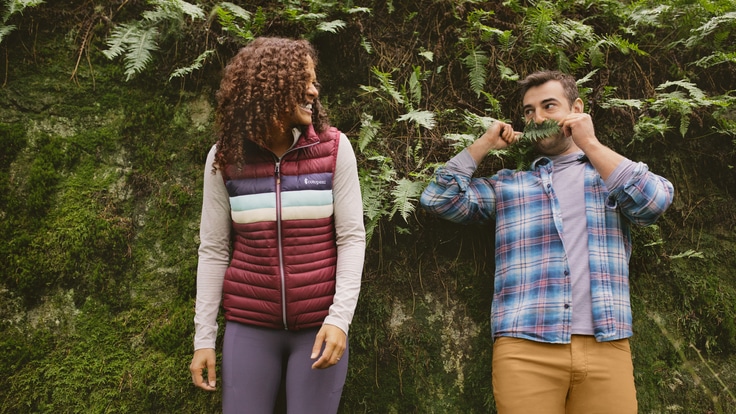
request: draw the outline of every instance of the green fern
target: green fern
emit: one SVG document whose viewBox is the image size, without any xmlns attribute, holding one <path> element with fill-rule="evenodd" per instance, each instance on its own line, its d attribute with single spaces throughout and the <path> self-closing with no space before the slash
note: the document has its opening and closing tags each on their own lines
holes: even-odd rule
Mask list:
<svg viewBox="0 0 736 414">
<path fill-rule="evenodd" d="M 470 84 L 471 88 L 476 94 L 479 97 L 484 89 L 487 77 L 487 73 L 486 66 L 489 60 L 489 59 L 485 52 L 473 47 L 468 51 L 468 55 L 462 60 L 463 63 L 469 71 Z"/>
<path fill-rule="evenodd" d="M 686 80 L 667 81 L 657 87 L 657 91 L 662 91 L 670 87 L 676 87 L 686 90 L 687 95 L 680 90 L 676 90 L 672 92 L 658 94 L 657 99 L 651 104 L 651 109 L 658 112 L 665 111 L 669 113 L 680 115 L 680 122 L 679 133 L 684 137 L 689 129 L 690 119 L 691 115 L 695 109 L 702 107 L 707 107 L 713 105 L 714 101 L 710 100 L 703 91 L 694 84 Z"/>
<path fill-rule="evenodd" d="M 372 9 L 367 7 L 353 7 L 346 10 L 345 10 L 348 14 L 365 13 L 370 15 L 372 13 Z"/>
<path fill-rule="evenodd" d="M 514 82 L 519 80 L 520 76 L 516 73 L 509 67 L 505 66 L 503 62 L 499 61 L 496 66 L 498 68 L 501 79 L 507 81 L 512 81 Z"/>
<path fill-rule="evenodd" d="M 5 10 L 0 21 L 0 43 L 2 43 L 3 39 L 11 32 L 16 29 L 16 25 L 5 25 L 14 14 L 22 13 L 25 8 L 31 7 L 35 7 L 44 3 L 44 0 L 7 0 L 3 2 Z"/>
<path fill-rule="evenodd" d="M 217 15 L 218 21 L 223 31 L 231 33 L 237 38 L 241 39 L 247 42 L 253 40 L 255 36 L 252 25 L 253 18 L 251 13 L 239 6 L 228 2 L 224 2 L 215 6 L 214 13 Z"/>
<path fill-rule="evenodd" d="M 14 30 L 16 29 L 16 26 L 12 25 L 7 25 L 0 24 L 0 43 L 1 43 L 5 36 L 6 36 Z"/>
<path fill-rule="evenodd" d="M 373 47 L 371 43 L 365 36 L 361 36 L 361 41 L 360 43 L 363 48 L 366 52 L 369 55 L 373 53 Z"/>
<path fill-rule="evenodd" d="M 192 73 L 193 71 L 201 69 L 208 57 L 215 53 L 215 49 L 209 49 L 204 52 L 197 57 L 194 62 L 190 66 L 182 68 L 177 69 L 170 75 L 169 80 L 170 81 L 174 78 L 183 77 Z"/>
<path fill-rule="evenodd" d="M 360 168 L 359 172 L 360 184 L 365 221 L 366 233 L 366 242 L 369 243 L 375 230 L 383 217 L 394 215 L 388 208 L 389 204 L 387 197 L 390 193 L 388 189 L 394 181 L 397 173 L 392 164 L 392 159 L 388 157 L 380 155 L 366 156 L 365 161 L 373 167 Z"/>
<path fill-rule="evenodd" d="M 185 14 L 186 15 L 193 19 L 203 19 L 205 15 L 204 11 L 198 6 L 182 0 L 149 0 L 149 4 L 156 6 L 154 10 L 145 11 L 142 15 L 145 20 L 155 23 L 170 21 L 182 21 Z"/>
<path fill-rule="evenodd" d="M 404 99 L 402 95 L 396 88 L 390 72 L 383 72 L 377 67 L 372 67 L 371 71 L 378 80 L 380 84 L 380 89 L 390 95 L 397 104 L 404 104 Z"/>
<path fill-rule="evenodd" d="M 424 110 L 413 110 L 399 117 L 396 121 L 411 121 L 427 129 L 432 129 L 436 126 L 435 116 L 433 112 Z"/>
<path fill-rule="evenodd" d="M 317 30 L 323 32 L 336 33 L 347 26 L 346 22 L 342 20 L 334 20 L 329 22 L 322 22 L 317 25 Z"/>
<path fill-rule="evenodd" d="M 543 139 L 560 133 L 561 129 L 557 121 L 548 119 L 538 124 L 534 122 L 527 122 L 520 140 L 522 142 L 534 143 Z"/>
<path fill-rule="evenodd" d="M 704 43 L 705 38 L 720 29 L 721 31 L 729 32 L 731 28 L 727 26 L 733 26 L 736 22 L 736 12 L 729 12 L 722 15 L 713 17 L 707 22 L 695 29 L 691 30 L 691 33 L 696 33 L 686 40 L 685 44 L 687 48 L 693 48 Z"/>
<path fill-rule="evenodd" d="M 361 152 L 363 152 L 367 146 L 371 143 L 378 133 L 382 125 L 380 121 L 375 121 L 372 115 L 364 113 L 361 116 L 361 127 L 359 132 L 358 143 L 358 147 Z"/>
<path fill-rule="evenodd" d="M 717 51 L 710 55 L 702 58 L 693 63 L 697 66 L 706 69 L 720 64 L 727 63 L 736 64 L 736 52 L 725 53 L 720 51 Z"/>
<path fill-rule="evenodd" d="M 398 211 L 402 217 L 406 222 L 413 211 L 414 212 L 416 203 L 424 188 L 424 183 L 420 182 L 412 181 L 406 178 L 402 178 L 397 182 L 395 187 L 391 190 L 394 204 L 391 213 L 391 217 Z"/>
<path fill-rule="evenodd" d="M 158 45 L 157 40 L 159 33 L 157 27 L 142 28 L 138 23 L 120 25 L 114 29 L 107 42 L 109 48 L 102 53 L 111 60 L 121 55 L 124 56 L 126 80 L 129 80 L 137 74 L 141 72 L 152 59 L 152 52 L 158 50 Z"/>
<path fill-rule="evenodd" d="M 409 79 L 409 95 L 411 99 L 411 103 L 417 106 L 419 106 L 421 102 L 422 96 L 421 81 L 423 77 L 421 73 L 421 68 L 418 66 L 414 66 L 412 73 Z"/>
<path fill-rule="evenodd" d="M 205 15 L 201 8 L 181 0 L 153 0 L 149 3 L 154 5 L 156 9 L 143 12 L 142 20 L 120 25 L 114 28 L 107 41 L 108 49 L 102 52 L 109 59 L 114 59 L 122 55 L 124 57 L 126 80 L 129 80 L 139 73 L 141 73 L 152 60 L 152 52 L 159 50 L 159 43 L 162 37 L 160 29 L 164 29 L 165 36 L 177 34 L 185 15 L 195 19 L 202 19 Z"/>
</svg>

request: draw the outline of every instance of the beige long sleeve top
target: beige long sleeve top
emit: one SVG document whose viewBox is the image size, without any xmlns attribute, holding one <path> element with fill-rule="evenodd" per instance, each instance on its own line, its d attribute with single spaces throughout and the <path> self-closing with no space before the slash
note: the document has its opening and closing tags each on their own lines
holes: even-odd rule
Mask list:
<svg viewBox="0 0 736 414">
<path fill-rule="evenodd" d="M 195 326 L 194 349 L 214 348 L 218 329 L 217 318 L 221 302 L 223 279 L 230 260 L 230 240 L 231 222 L 229 196 L 219 169 L 212 173 L 216 149 L 213 145 L 208 155 L 204 171 L 203 199 L 200 229 L 200 244 L 198 252 L 197 291 L 194 322 Z M 360 290 L 365 251 L 365 233 L 362 202 L 355 155 L 347 137 L 341 134 L 333 183 L 335 228 L 337 249 L 336 290 L 332 304 L 324 323 L 337 326 L 347 334 L 355 311 Z M 295 143 L 299 136 L 299 131 L 294 129 Z"/>
</svg>

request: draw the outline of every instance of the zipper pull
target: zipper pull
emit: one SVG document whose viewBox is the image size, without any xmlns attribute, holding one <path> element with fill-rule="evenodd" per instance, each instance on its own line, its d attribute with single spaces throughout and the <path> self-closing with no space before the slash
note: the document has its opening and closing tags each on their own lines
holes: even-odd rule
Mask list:
<svg viewBox="0 0 736 414">
<path fill-rule="evenodd" d="M 280 161 L 277 161 L 275 164 L 275 169 L 274 174 L 278 185 L 279 183 L 280 185 Z"/>
</svg>

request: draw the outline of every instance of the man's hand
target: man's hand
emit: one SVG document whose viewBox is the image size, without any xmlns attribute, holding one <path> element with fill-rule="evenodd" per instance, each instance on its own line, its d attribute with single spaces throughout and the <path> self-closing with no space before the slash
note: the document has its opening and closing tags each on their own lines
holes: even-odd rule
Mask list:
<svg viewBox="0 0 736 414">
<path fill-rule="evenodd" d="M 211 348 L 203 348 L 195 351 L 190 367 L 192 378 L 194 385 L 208 391 L 215 391 L 216 387 L 216 357 L 215 350 Z M 205 379 L 205 369 L 207 372 L 207 376 Z"/>
<path fill-rule="evenodd" d="M 336 326 L 328 324 L 323 324 L 316 336 L 310 359 L 318 359 L 312 364 L 312 369 L 323 369 L 328 368 L 336 364 L 340 359 L 345 351 L 347 340 L 346 333 Z"/>
<path fill-rule="evenodd" d="M 571 113 L 561 120 L 559 124 L 565 137 L 571 137 L 576 146 L 587 153 L 587 149 L 592 145 L 597 145 L 599 142 L 595 134 L 594 124 L 589 114 L 585 113 Z"/>
<path fill-rule="evenodd" d="M 603 179 L 607 179 L 616 168 L 624 159 L 624 157 L 601 143 L 596 136 L 592 119 L 588 113 L 571 113 L 559 122 L 565 136 L 570 137 L 578 148 L 583 151 Z"/>
<path fill-rule="evenodd" d="M 478 165 L 483 160 L 490 150 L 498 150 L 503 149 L 517 142 L 522 133 L 514 131 L 511 125 L 500 121 L 496 121 L 484 132 L 485 133 L 468 147 L 469 153 Z"/>
</svg>

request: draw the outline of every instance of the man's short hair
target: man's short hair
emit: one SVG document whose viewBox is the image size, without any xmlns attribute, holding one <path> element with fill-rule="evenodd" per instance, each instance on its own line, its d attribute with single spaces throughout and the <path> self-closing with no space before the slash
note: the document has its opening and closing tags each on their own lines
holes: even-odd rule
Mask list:
<svg viewBox="0 0 736 414">
<path fill-rule="evenodd" d="M 575 78 L 572 76 L 559 71 L 547 70 L 542 70 L 530 74 L 525 78 L 519 82 L 520 88 L 520 93 L 522 100 L 530 88 L 539 86 L 550 81 L 558 81 L 562 84 L 566 98 L 568 99 L 570 106 L 579 98 L 579 94 Z"/>
</svg>

